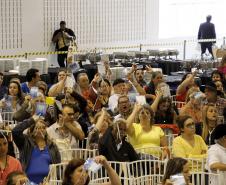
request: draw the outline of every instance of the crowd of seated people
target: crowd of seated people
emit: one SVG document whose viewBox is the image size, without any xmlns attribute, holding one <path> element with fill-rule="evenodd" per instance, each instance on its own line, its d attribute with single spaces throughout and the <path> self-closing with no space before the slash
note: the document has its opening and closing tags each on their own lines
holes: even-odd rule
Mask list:
<svg viewBox="0 0 226 185">
<path fill-rule="evenodd" d="M 0 73 L 1 97 L 0 104 L 2 120 L 0 124 L 0 185 L 6 184 L 14 184 L 10 181 L 16 181 L 16 176 L 23 176 L 23 181 L 28 179 L 36 184 L 42 183 L 49 174 L 50 165 L 64 162 L 68 163 L 64 175 L 63 184 L 71 184 L 75 185 L 86 184 L 91 180 L 83 167 L 85 161 L 78 159 L 74 155 L 64 151 L 84 149 L 97 152 L 100 156 L 96 157 L 95 161 L 103 165 L 106 169 L 112 184 L 122 184 L 116 172 L 112 169 L 107 161 L 130 162 L 150 159 L 159 160 L 170 159 L 162 184 L 170 184 L 170 176 L 179 173 L 183 173 L 187 184 L 189 184 L 189 177 L 190 159 L 207 159 L 210 152 L 209 167 L 210 172 L 216 169 L 225 171 L 226 160 L 221 158 L 216 163 L 214 156 L 214 147 L 225 151 L 226 128 L 219 136 L 215 134 L 218 127 L 225 124 L 224 119 L 226 114 L 225 83 L 225 72 L 221 67 L 218 71 L 214 71 L 211 77 L 211 82 L 207 83 L 202 93 L 196 79 L 196 72 L 187 74 L 182 80 L 176 91 L 176 99 L 185 104 L 179 107 L 174 103 L 168 87 L 161 72 L 153 72 L 149 65 L 145 70 L 139 68 L 134 64 L 125 78 L 111 79 L 109 68 L 106 75 L 97 73 L 90 82 L 88 75 L 84 69 L 78 70 L 75 74 L 71 74 L 69 69 L 60 69 L 55 83 L 50 86 L 40 79 L 39 71 L 35 69 L 27 70 L 26 81 L 22 84 L 16 79 L 12 79 L 6 88 L 2 86 L 2 73 Z M 145 71 L 153 76 L 148 82 L 144 76 Z M 6 120 L 5 115 L 9 113 L 13 114 L 11 120 Z M 169 143 L 169 138 L 174 139 Z M 219 142 L 215 145 L 215 139 Z M 13 142 L 13 147 L 10 147 Z"/>
</svg>

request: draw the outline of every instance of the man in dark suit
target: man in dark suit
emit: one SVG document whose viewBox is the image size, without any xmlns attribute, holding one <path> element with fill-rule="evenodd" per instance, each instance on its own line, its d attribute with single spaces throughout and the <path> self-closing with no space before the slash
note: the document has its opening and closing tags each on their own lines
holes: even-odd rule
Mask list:
<svg viewBox="0 0 226 185">
<path fill-rule="evenodd" d="M 198 40 L 201 39 L 216 39 L 215 27 L 213 23 L 210 23 L 212 17 L 213 16 L 209 15 L 206 18 L 206 22 L 205 22 L 201 24 L 200 25 L 198 33 Z M 201 57 L 206 51 L 207 48 L 209 52 L 212 56 L 213 58 L 212 47 L 213 43 L 216 43 L 216 41 L 213 41 L 209 42 L 199 42 L 201 45 Z"/>
<path fill-rule="evenodd" d="M 70 29 L 66 28 L 66 23 L 65 21 L 61 21 L 60 24 L 60 29 L 56 30 L 53 35 L 52 41 L 55 43 L 56 43 L 56 51 L 68 51 L 68 47 L 70 43 L 74 38 L 75 40 L 75 35 L 73 31 Z M 65 61 L 67 58 L 67 54 L 58 54 L 58 63 L 60 67 L 65 67 Z M 67 60 L 66 63 L 67 65 Z"/>
</svg>

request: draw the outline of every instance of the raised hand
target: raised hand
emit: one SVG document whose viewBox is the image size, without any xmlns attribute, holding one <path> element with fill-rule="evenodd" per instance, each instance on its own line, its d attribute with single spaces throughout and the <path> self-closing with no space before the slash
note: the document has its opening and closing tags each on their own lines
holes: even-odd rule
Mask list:
<svg viewBox="0 0 226 185">
<path fill-rule="evenodd" d="M 135 112 L 139 112 L 142 108 L 142 105 L 141 105 L 137 103 L 135 103 L 134 106 L 134 110 Z"/>
<path fill-rule="evenodd" d="M 71 94 L 73 92 L 73 88 L 69 87 L 66 88 L 66 93 Z"/>
<path fill-rule="evenodd" d="M 107 159 L 102 155 L 98 156 L 97 155 L 94 159 L 97 164 L 100 164 L 104 166 L 104 168 L 107 164 L 108 165 Z"/>
<path fill-rule="evenodd" d="M 100 73 L 96 73 L 93 79 L 94 82 L 97 82 L 101 80 L 101 74 Z"/>
<path fill-rule="evenodd" d="M 150 74 L 153 70 L 151 66 L 149 65 L 148 64 L 145 68 L 147 73 L 148 71 Z"/>
<path fill-rule="evenodd" d="M 134 63 L 132 66 L 131 72 L 135 72 L 137 69 L 137 65 Z"/>
<path fill-rule="evenodd" d="M 24 103 L 28 104 L 31 100 L 32 99 L 30 95 L 26 95 L 24 99 Z"/>
</svg>

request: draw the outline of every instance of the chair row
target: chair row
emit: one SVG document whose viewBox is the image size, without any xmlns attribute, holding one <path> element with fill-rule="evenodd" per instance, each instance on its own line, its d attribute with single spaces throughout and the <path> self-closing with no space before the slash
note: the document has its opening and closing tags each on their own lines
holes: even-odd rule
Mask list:
<svg viewBox="0 0 226 185">
<path fill-rule="evenodd" d="M 158 160 L 139 160 L 141 161 L 127 162 L 115 162 L 111 161 L 109 162 L 112 167 L 117 173 L 121 179 L 124 185 L 136 184 L 137 185 L 156 185 L 161 184 L 164 175 L 167 162 Z M 203 185 L 208 184 L 210 185 L 214 178 L 214 182 L 221 182 L 222 174 L 220 173 L 215 174 L 209 173 L 202 171 L 191 171 L 191 183 L 198 185 Z M 68 163 L 62 163 L 60 164 L 55 164 L 50 166 L 50 170 L 49 174 L 47 178 L 48 183 L 52 185 L 60 185 L 62 182 L 64 174 L 64 171 Z M 97 173 L 88 172 L 90 177 L 91 183 L 89 184 L 95 185 L 103 183 L 109 180 L 105 169 L 101 168 Z M 193 164 L 195 161 L 193 158 Z M 197 161 L 198 163 L 201 161 Z"/>
</svg>

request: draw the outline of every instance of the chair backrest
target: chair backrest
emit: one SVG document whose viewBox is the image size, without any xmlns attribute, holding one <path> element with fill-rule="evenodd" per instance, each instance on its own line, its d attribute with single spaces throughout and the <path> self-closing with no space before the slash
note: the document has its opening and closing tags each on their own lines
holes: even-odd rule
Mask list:
<svg viewBox="0 0 226 185">
<path fill-rule="evenodd" d="M 13 120 L 13 116 L 14 112 L 1 112 L 0 117 L 0 125 L 4 127 L 4 128 L 8 126 L 8 127 L 12 129 L 17 125 L 17 121 Z"/>
<path fill-rule="evenodd" d="M 206 159 L 207 158 L 185 158 L 187 159 L 189 163 L 190 171 L 192 173 L 198 173 L 203 172 L 205 171 Z"/>
<path fill-rule="evenodd" d="M 90 181 L 89 185 L 97 185 L 104 184 L 108 184 L 110 181 L 109 177 L 103 177 L 105 178 L 95 179 Z M 120 179 L 123 185 L 130 185 L 134 184 L 134 179 L 132 178 L 128 178 L 120 177 Z"/>
<path fill-rule="evenodd" d="M 218 184 L 222 185 L 226 185 L 225 179 L 224 181 L 221 177 L 223 177 L 224 179 L 225 173 L 224 176 L 222 176 L 218 173 L 214 174 L 215 173 L 201 172 L 194 172 L 192 173 L 191 174 L 191 183 L 197 185 L 207 185 L 205 184 L 212 185 L 218 185 Z"/>
<path fill-rule="evenodd" d="M 127 163 L 123 162 L 113 161 L 109 161 L 109 163 L 111 166 L 116 172 L 119 176 L 120 177 L 128 177 L 127 168 Z M 90 177 L 91 180 L 104 178 L 108 177 L 106 169 L 103 167 L 96 173 L 89 172 L 91 173 L 89 173 Z"/>
<path fill-rule="evenodd" d="M 129 162 L 127 163 L 128 177 L 132 178 L 132 177 L 136 178 L 142 176 L 153 175 L 159 177 L 158 181 L 162 180 L 161 179 L 160 176 L 164 174 L 166 166 L 166 161 L 158 160 L 138 160 L 140 161 Z"/>
<path fill-rule="evenodd" d="M 78 142 L 77 146 L 78 144 L 79 148 L 85 149 L 88 149 L 88 143 L 89 145 L 88 140 L 89 139 L 85 138 L 81 141 L 78 141 Z"/>
<path fill-rule="evenodd" d="M 157 160 L 161 158 L 162 156 L 162 154 L 165 149 L 164 147 L 145 147 L 141 148 L 136 148 L 136 152 L 140 155 L 140 159 L 143 160 L 153 160 L 153 159 Z M 171 152 L 172 154 L 171 150 L 172 152 L 172 147 L 168 147 L 169 151 L 169 153 L 167 157 L 168 158 L 170 158 Z"/>
<path fill-rule="evenodd" d="M 85 149 L 77 148 L 78 149 L 74 149 L 62 150 L 60 152 L 62 161 L 69 161 L 74 158 L 79 158 L 83 159 L 92 158 L 98 155 L 98 150 Z"/>
<path fill-rule="evenodd" d="M 169 135 L 165 135 L 166 139 L 167 139 L 167 143 L 169 148 L 172 148 L 172 146 L 174 138 L 175 138 L 179 135 L 177 134 L 167 134 Z"/>
<path fill-rule="evenodd" d="M 46 179 L 49 184 L 53 184 L 53 185 L 57 184 L 61 184 L 63 180 L 64 174 L 64 172 L 68 163 L 64 162 L 63 163 L 55 164 L 50 165 L 50 168 L 49 173 Z M 122 162 L 113 162 L 109 161 L 109 163 L 119 176 L 120 177 L 128 177 L 126 163 Z M 103 167 L 95 173 L 89 171 L 89 176 L 91 181 L 96 180 L 96 181 L 101 180 L 107 179 L 108 177 L 107 172 Z M 128 185 L 130 184 L 126 184 L 124 185 Z"/>
<path fill-rule="evenodd" d="M 68 163 L 60 163 L 58 164 L 54 164 L 50 165 L 49 170 L 48 176 L 47 176 L 46 180 L 49 184 L 54 185 L 61 184 L 63 180 L 64 172 Z"/>
<path fill-rule="evenodd" d="M 161 184 L 165 172 L 167 161 L 153 160 L 139 160 L 141 161 L 127 162 L 116 162 L 110 161 L 109 163 L 119 176 L 124 185 L 129 185 L 133 184 L 140 185 L 157 185 Z M 191 180 L 192 184 L 201 185 L 209 184 L 210 185 L 226 185 L 226 181 L 224 180 L 225 176 L 225 172 L 215 174 L 211 173 L 207 173 L 203 171 L 191 170 Z M 64 173 L 67 163 L 56 164 L 50 165 L 50 169 L 49 174 L 47 178 L 47 182 L 52 185 L 58 185 L 62 184 L 63 177 Z M 105 169 L 103 167 L 99 171 L 95 173 L 89 172 L 90 180 L 90 185 L 95 185 L 106 182 L 109 182 L 109 178 Z M 196 166 L 195 163 L 199 164 L 202 160 L 192 159 L 187 159 L 190 161 Z"/>
<path fill-rule="evenodd" d="M 149 175 L 137 177 L 133 179 L 134 184 L 133 182 L 133 184 L 138 185 L 162 185 L 161 180 L 162 182 L 163 175 L 159 174 L 151 174 L 153 175 Z"/>
</svg>

